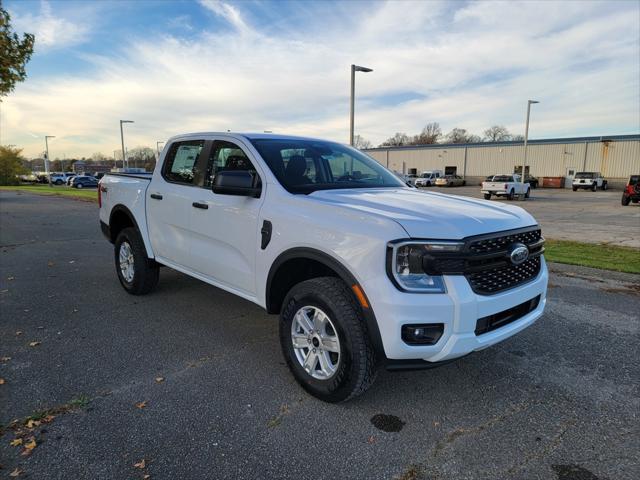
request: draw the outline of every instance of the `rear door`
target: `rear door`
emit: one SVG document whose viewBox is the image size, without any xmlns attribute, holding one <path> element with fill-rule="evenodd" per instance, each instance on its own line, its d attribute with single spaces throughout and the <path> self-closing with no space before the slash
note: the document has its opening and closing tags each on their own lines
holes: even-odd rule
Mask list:
<svg viewBox="0 0 640 480">
<path fill-rule="evenodd" d="M 175 142 L 170 146 L 161 169 L 157 169 L 146 193 L 147 219 L 150 239 L 155 255 L 163 260 L 178 266 L 187 267 L 191 264 L 190 259 L 190 215 L 192 208 L 192 198 L 195 191 L 199 189 L 198 180 L 202 181 L 200 157 L 205 145 L 205 139 L 195 139 Z"/>
<path fill-rule="evenodd" d="M 193 233 L 191 247 L 191 268 L 214 282 L 230 287 L 247 296 L 256 296 L 255 273 L 256 252 L 260 247 L 258 217 L 265 195 L 265 183 L 262 184 L 262 193 L 260 198 L 217 194 L 212 191 L 213 179 L 219 170 L 241 170 L 254 172 L 264 180 L 264 174 L 256 167 L 257 163 L 243 144 L 235 140 L 219 139 L 214 141 L 209 151 L 203 185 L 193 192 L 193 202 L 190 208 L 190 220 Z"/>
</svg>

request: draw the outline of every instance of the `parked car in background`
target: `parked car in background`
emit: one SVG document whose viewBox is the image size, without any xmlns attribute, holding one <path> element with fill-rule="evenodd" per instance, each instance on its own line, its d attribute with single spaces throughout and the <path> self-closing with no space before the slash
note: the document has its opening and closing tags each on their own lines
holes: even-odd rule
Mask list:
<svg viewBox="0 0 640 480">
<path fill-rule="evenodd" d="M 574 179 L 572 183 L 572 188 L 574 192 L 580 189 L 590 189 L 595 192 L 600 187 L 603 191 L 608 189 L 607 182 L 604 178 L 600 172 L 579 172 L 575 174 Z"/>
<path fill-rule="evenodd" d="M 422 172 L 415 182 L 415 187 L 426 187 L 434 185 L 436 180 L 443 175 L 442 171 L 438 170 L 433 170 L 431 171 L 426 171 Z"/>
<path fill-rule="evenodd" d="M 18 177 L 21 182 L 28 183 L 36 183 L 40 182 L 38 177 L 35 173 L 31 172 L 31 173 L 19 175 Z"/>
<path fill-rule="evenodd" d="M 67 181 L 70 176 L 74 176 L 76 174 L 72 174 L 64 172 L 52 172 L 50 175 L 52 184 L 59 185 L 67 184 Z"/>
<path fill-rule="evenodd" d="M 439 178 L 435 181 L 435 186 L 444 186 L 449 187 L 458 186 L 462 186 L 466 185 L 466 181 L 460 176 L 456 175 L 446 175 Z"/>
<path fill-rule="evenodd" d="M 409 174 L 405 175 L 406 182 L 412 186 L 415 186 L 415 183 L 418 177 L 416 174 Z"/>
<path fill-rule="evenodd" d="M 530 197 L 530 185 L 527 183 L 521 183 L 521 177 L 517 174 L 510 174 L 508 175 L 496 175 L 492 177 L 487 177 L 487 180 L 482 183 L 481 192 L 483 193 L 486 200 L 490 199 L 492 195 L 499 196 L 506 196 L 509 200 L 513 200 L 516 195 L 524 194 L 526 199 Z"/>
<path fill-rule="evenodd" d="M 544 257 L 544 240 L 539 225 L 529 213 L 515 206 L 499 208 L 480 200 L 415 190 L 359 150 L 335 142 L 270 134 L 200 133 L 176 136 L 168 141 L 152 175 L 106 174 L 100 182 L 98 197 L 100 228 L 114 247 L 113 261 L 117 278 L 128 294 L 147 294 L 157 286 L 162 264 L 260 305 L 270 314 L 279 314 L 279 339 L 284 359 L 301 387 L 326 402 L 341 402 L 364 392 L 374 381 L 376 370 L 383 365 L 391 369 L 434 367 L 505 340 L 533 324 L 545 309 L 548 275 Z M 266 385 L 272 383 L 271 363 L 264 362 L 258 375 Z M 148 302 L 163 302 L 170 293 L 171 284 Z"/>
<path fill-rule="evenodd" d="M 640 200 L 640 175 L 631 175 L 626 185 L 622 195 L 621 204 L 626 207 L 630 202 L 634 203 L 638 203 Z"/>
<path fill-rule="evenodd" d="M 539 185 L 539 179 L 526 173 L 525 178 L 525 182 L 529 184 L 532 189 L 537 189 Z"/>
<path fill-rule="evenodd" d="M 81 189 L 84 188 L 89 188 L 93 187 L 94 188 L 98 186 L 98 180 L 91 176 L 76 175 L 71 181 L 70 187 Z"/>
<path fill-rule="evenodd" d="M 106 174 L 103 172 L 95 172 L 93 175 L 93 177 L 99 180 Z"/>
<path fill-rule="evenodd" d="M 73 174 L 68 174 L 68 177 L 66 182 L 67 186 L 70 186 L 71 184 L 72 179 L 78 175 L 75 173 L 71 173 Z"/>
</svg>

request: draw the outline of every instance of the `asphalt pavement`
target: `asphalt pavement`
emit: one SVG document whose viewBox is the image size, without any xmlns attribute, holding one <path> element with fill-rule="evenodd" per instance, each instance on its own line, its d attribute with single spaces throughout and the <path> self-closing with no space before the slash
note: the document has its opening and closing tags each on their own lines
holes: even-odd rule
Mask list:
<svg viewBox="0 0 640 480">
<path fill-rule="evenodd" d="M 17 471 L 23 479 L 216 479 L 220 478 L 411 479 L 544 479 L 579 480 L 640 478 L 639 366 L 640 277 L 553 264 L 547 312 L 535 325 L 505 342 L 435 370 L 397 373 L 381 372 L 369 392 L 348 403 L 335 405 L 319 402 L 296 385 L 280 354 L 276 319 L 253 304 L 167 268 L 162 269 L 159 289 L 145 297 L 130 297 L 120 286 L 114 272 L 112 247 L 98 231 L 97 205 L 74 200 L 0 192 L 0 379 L 0 479 Z M 31 431 L 22 425 L 32 415 L 36 423 Z"/>
</svg>

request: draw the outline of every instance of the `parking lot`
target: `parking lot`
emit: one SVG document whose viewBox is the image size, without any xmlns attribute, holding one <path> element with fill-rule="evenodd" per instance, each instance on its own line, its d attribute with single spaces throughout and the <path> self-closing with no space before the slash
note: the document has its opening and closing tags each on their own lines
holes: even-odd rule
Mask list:
<svg viewBox="0 0 640 480">
<path fill-rule="evenodd" d="M 622 190 L 595 191 L 581 190 L 574 192 L 570 189 L 559 189 L 539 188 L 532 190 L 531 197 L 525 201 L 500 199 L 493 197 L 491 201 L 516 205 L 524 208 L 536 218 L 542 227 L 544 235 L 549 238 L 592 243 L 603 243 L 640 248 L 640 204 L 633 204 L 623 207 L 620 202 Z M 423 190 L 481 198 L 481 187 L 472 186 L 445 188 L 447 187 L 430 187 Z"/>
<path fill-rule="evenodd" d="M 398 373 L 380 372 L 377 382 L 365 395 L 345 404 L 325 404 L 307 395 L 293 380 L 280 353 L 276 319 L 255 305 L 167 268 L 162 270 L 159 290 L 143 298 L 126 295 L 114 273 L 112 247 L 100 234 L 95 203 L 0 191 L 0 377 L 6 381 L 0 387 L 0 477 L 20 468 L 25 478 L 266 478 L 467 479 L 634 479 L 640 477 L 639 381 L 640 376 L 639 329 L 640 294 L 637 276 L 553 264 L 546 315 L 531 328 L 497 346 L 434 370 Z M 530 210 L 540 221 L 547 236 L 558 238 L 583 225 L 584 241 L 617 237 L 638 240 L 640 207 L 619 207 L 620 192 L 583 192 L 536 190 L 531 201 L 513 202 Z M 37 446 L 22 457 L 23 447 L 9 445 L 18 432 L 9 423 L 48 409 L 55 416 L 26 434 L 35 438 Z M 462 187 L 449 192 L 479 197 L 479 187 Z M 610 209 L 593 201 L 611 199 Z"/>
</svg>

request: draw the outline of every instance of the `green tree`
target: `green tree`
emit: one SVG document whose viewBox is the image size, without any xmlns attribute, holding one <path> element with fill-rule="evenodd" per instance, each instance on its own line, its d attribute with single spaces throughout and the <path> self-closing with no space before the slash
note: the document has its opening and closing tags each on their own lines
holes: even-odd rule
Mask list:
<svg viewBox="0 0 640 480">
<path fill-rule="evenodd" d="M 23 166 L 24 159 L 21 154 L 22 150 L 20 149 L 9 146 L 0 146 L 0 185 L 15 185 L 19 184 L 18 175 L 26 173 L 28 172 Z"/>
<path fill-rule="evenodd" d="M 7 11 L 3 8 L 0 0 L 0 97 L 8 95 L 14 88 L 16 83 L 24 81 L 27 75 L 25 68 L 26 63 L 30 60 L 33 50 L 35 39 L 34 34 L 24 33 L 22 39 L 11 29 L 10 16 Z"/>
</svg>

